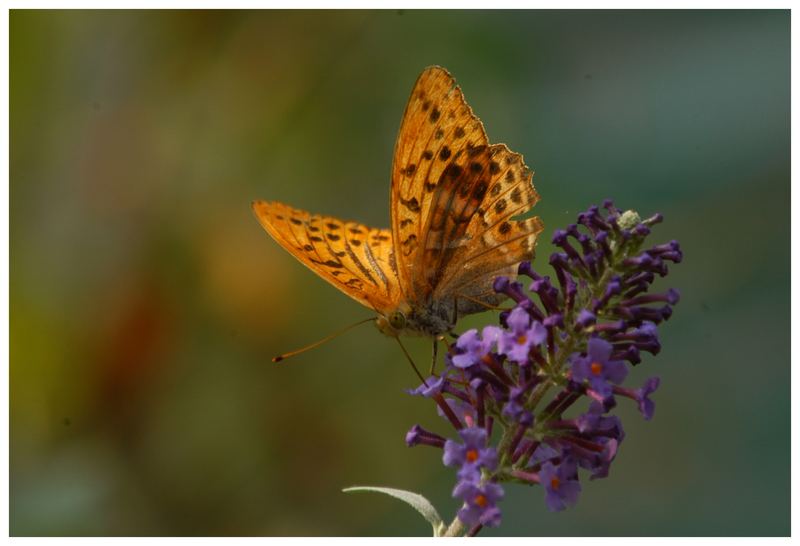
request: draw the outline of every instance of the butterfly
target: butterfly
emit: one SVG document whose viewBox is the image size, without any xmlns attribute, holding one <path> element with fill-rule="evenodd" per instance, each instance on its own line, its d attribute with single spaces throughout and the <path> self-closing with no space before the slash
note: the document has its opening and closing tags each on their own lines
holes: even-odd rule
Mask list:
<svg viewBox="0 0 800 546">
<path fill-rule="evenodd" d="M 391 177 L 391 229 L 371 228 L 356 222 L 311 213 L 274 201 L 253 201 L 252 207 L 258 220 L 273 239 L 307 267 L 341 291 L 377 313 L 376 325 L 386 335 L 412 334 L 434 336 L 451 331 L 459 317 L 497 306 L 506 297 L 492 291 L 493 279 L 500 274 L 515 278 L 519 263 L 533 258 L 536 241 L 544 226 L 538 217 L 514 219 L 530 210 L 540 199 L 532 183 L 532 173 L 519 154 L 513 152 L 504 144 L 490 144 L 483 125 L 475 115 L 449 72 L 438 65 L 426 68 L 417 79 L 405 109 L 395 147 Z"/>
</svg>

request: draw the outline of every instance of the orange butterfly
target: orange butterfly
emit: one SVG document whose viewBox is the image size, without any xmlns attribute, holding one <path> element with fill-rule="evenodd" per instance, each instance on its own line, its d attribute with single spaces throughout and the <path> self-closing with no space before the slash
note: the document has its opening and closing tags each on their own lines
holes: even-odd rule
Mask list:
<svg viewBox="0 0 800 546">
<path fill-rule="evenodd" d="M 376 324 L 382 332 L 395 338 L 400 332 L 436 336 L 453 328 L 458 317 L 496 306 L 506 297 L 495 293 L 491 286 L 496 275 L 515 277 L 518 263 L 532 259 L 537 237 L 544 227 L 538 217 L 521 220 L 511 219 L 530 210 L 540 199 L 532 184 L 532 173 L 520 155 L 509 150 L 505 144 L 489 144 L 482 122 L 474 115 L 453 77 L 443 67 L 431 66 L 420 74 L 406 107 L 395 148 L 391 184 L 391 229 L 371 228 L 355 222 L 313 214 L 278 202 L 256 201 L 251 205 L 262 226 L 278 243 L 310 269 L 344 293 L 378 313 Z"/>
</svg>

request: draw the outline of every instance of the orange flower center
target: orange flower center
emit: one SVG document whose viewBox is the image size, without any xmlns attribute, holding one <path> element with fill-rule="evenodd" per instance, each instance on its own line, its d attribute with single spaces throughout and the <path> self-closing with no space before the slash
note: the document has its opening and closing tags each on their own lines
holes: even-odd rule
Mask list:
<svg viewBox="0 0 800 546">
<path fill-rule="evenodd" d="M 466 460 L 471 463 L 476 461 L 478 458 L 478 454 L 477 450 L 473 449 L 471 449 L 466 452 Z"/>
<path fill-rule="evenodd" d="M 597 362 L 592 362 L 590 369 L 591 369 L 591 373 L 597 376 L 601 374 L 603 370 L 603 366 L 601 363 Z"/>
<path fill-rule="evenodd" d="M 553 477 L 551 480 L 551 488 L 556 491 L 559 489 L 560 485 L 560 481 L 558 477 Z"/>
<path fill-rule="evenodd" d="M 520 335 L 516 340 L 518 344 L 523 345 L 526 343 L 527 339 L 525 335 Z"/>
<path fill-rule="evenodd" d="M 486 506 L 488 503 L 488 499 L 482 494 L 478 494 L 475 498 L 475 504 L 476 504 L 482 508 Z"/>
</svg>

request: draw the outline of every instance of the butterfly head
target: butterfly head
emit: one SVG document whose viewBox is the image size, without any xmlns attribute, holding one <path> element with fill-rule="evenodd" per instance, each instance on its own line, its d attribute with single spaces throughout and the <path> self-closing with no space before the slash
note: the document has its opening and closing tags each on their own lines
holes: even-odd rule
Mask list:
<svg viewBox="0 0 800 546">
<path fill-rule="evenodd" d="M 376 327 L 384 334 L 391 337 L 396 337 L 405 331 L 408 325 L 408 313 L 411 309 L 404 309 L 402 305 L 396 309 L 386 314 L 380 314 L 376 320 Z"/>
</svg>

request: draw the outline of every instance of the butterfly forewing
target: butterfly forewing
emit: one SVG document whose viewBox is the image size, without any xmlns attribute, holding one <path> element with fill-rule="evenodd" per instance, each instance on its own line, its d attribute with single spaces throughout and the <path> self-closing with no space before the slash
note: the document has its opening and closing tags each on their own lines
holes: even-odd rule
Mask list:
<svg viewBox="0 0 800 546">
<path fill-rule="evenodd" d="M 344 221 L 334 217 L 317 215 L 276 202 L 254 201 L 253 209 L 258 219 L 267 232 L 283 247 L 314 272 L 343 292 L 366 306 L 382 312 L 394 309 L 401 297 L 392 248 L 391 233 L 388 229 L 371 228 L 355 222 Z"/>
<path fill-rule="evenodd" d="M 473 114 L 451 75 L 441 67 L 430 67 L 421 74 L 414 87 L 406 107 L 396 145 L 392 176 L 391 207 L 393 233 L 398 253 L 398 271 L 408 299 L 423 301 L 430 296 L 431 286 L 426 277 L 430 271 L 421 260 L 424 250 L 423 239 L 439 237 L 439 233 L 430 234 L 426 221 L 440 209 L 442 198 L 446 202 L 454 193 L 449 189 L 442 190 L 441 185 L 452 177 L 454 166 L 466 162 L 466 151 L 485 147 L 488 143 L 482 124 Z"/>
<path fill-rule="evenodd" d="M 392 183 L 392 221 L 395 244 L 398 248 L 398 271 L 402 287 L 412 306 L 424 306 L 429 302 L 464 297 L 473 303 L 478 300 L 490 305 L 497 302 L 491 290 L 492 279 L 499 274 L 513 275 L 519 262 L 532 258 L 537 235 L 543 228 L 538 218 L 516 221 L 511 218 L 528 211 L 540 198 L 531 184 L 532 173 L 525 165 L 520 155 L 512 152 L 504 145 L 490 145 L 482 124 L 465 101 L 463 94 L 447 71 L 439 67 L 430 67 L 423 72 L 414 87 L 406 109 L 396 147 Z M 465 302 L 458 307 L 467 313 L 480 309 Z"/>
</svg>

